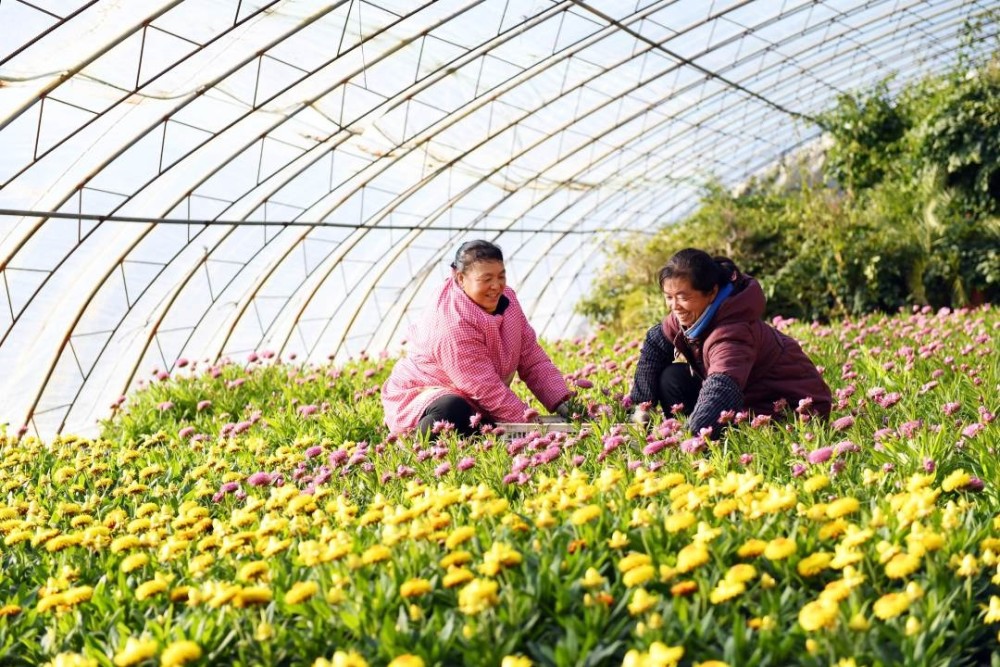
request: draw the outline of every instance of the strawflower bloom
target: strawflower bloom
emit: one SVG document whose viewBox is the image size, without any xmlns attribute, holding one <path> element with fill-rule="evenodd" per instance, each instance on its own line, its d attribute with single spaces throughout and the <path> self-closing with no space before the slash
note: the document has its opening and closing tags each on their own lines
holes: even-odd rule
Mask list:
<svg viewBox="0 0 1000 667">
<path fill-rule="evenodd" d="M 165 648 L 161 656 L 161 667 L 180 667 L 201 658 L 202 654 L 202 650 L 198 644 L 189 640 L 180 640 L 172 643 Z"/>
</svg>

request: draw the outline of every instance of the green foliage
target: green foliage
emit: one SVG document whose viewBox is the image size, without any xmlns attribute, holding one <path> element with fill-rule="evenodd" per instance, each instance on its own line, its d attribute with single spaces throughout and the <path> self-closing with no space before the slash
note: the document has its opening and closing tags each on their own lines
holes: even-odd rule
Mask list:
<svg viewBox="0 0 1000 667">
<path fill-rule="evenodd" d="M 822 159 L 804 157 L 792 170 L 813 175 L 790 187 L 780 182 L 790 170 L 753 182 L 736 195 L 717 184 L 706 185 L 698 209 L 679 223 L 664 226 L 652 236 L 627 238 L 615 246 L 590 295 L 578 307 L 579 312 L 618 331 L 638 331 L 665 313 L 654 276 L 671 254 L 688 246 L 731 257 L 745 271 L 760 279 L 768 296 L 769 314 L 814 319 L 879 310 L 890 312 L 907 305 L 958 306 L 996 301 L 1000 295 L 1000 61 L 997 56 L 973 58 L 971 46 L 982 43 L 983 25 L 970 25 L 955 70 L 910 84 L 892 96 L 888 79 L 867 92 L 840 96 L 836 106 L 818 119 L 826 134 Z M 827 182 L 816 174 L 821 164 Z"/>
</svg>

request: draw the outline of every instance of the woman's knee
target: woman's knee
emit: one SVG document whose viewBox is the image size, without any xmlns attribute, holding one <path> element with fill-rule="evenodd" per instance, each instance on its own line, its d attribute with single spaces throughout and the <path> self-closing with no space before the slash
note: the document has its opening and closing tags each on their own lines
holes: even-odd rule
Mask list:
<svg viewBox="0 0 1000 667">
<path fill-rule="evenodd" d="M 462 397 L 453 394 L 449 394 L 437 399 L 430 404 L 425 411 L 418 425 L 418 429 L 425 433 L 432 430 L 436 422 L 447 422 L 453 425 L 458 432 L 467 435 L 473 431 L 470 420 L 477 410 Z"/>
<path fill-rule="evenodd" d="M 661 406 L 668 415 L 676 405 L 682 405 L 684 414 L 689 414 L 694 408 L 701 385 L 700 379 L 691 373 L 689 364 L 684 363 L 674 363 L 668 365 L 661 374 L 659 381 L 659 395 Z"/>
</svg>

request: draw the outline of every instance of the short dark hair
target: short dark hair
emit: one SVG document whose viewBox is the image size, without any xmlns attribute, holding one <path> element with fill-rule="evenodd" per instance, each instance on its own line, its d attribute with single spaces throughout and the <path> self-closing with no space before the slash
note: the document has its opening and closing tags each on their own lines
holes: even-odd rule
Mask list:
<svg viewBox="0 0 1000 667">
<path fill-rule="evenodd" d="M 456 253 L 455 258 L 451 265 L 451 268 L 461 273 L 465 273 L 466 269 L 473 264 L 480 261 L 499 261 L 503 262 L 503 254 L 501 249 L 494 243 L 484 240 L 473 240 L 464 243 L 459 247 Z"/>
<path fill-rule="evenodd" d="M 658 273 L 658 283 L 662 290 L 664 281 L 673 278 L 686 278 L 693 288 L 703 293 L 708 293 L 715 287 L 721 287 L 736 280 L 740 276 L 740 271 L 733 261 L 726 257 L 720 256 L 714 257 L 702 250 L 691 248 L 686 248 L 673 255 L 667 263 Z"/>
</svg>

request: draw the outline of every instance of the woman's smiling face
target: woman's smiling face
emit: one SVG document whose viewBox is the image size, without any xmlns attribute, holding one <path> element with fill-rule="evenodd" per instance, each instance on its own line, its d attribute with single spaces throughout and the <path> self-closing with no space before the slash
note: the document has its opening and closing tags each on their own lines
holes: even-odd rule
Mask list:
<svg viewBox="0 0 1000 667">
<path fill-rule="evenodd" d="M 717 285 L 708 292 L 702 292 L 692 287 L 689 278 L 667 278 L 662 285 L 662 290 L 667 306 L 675 315 L 682 326 L 686 328 L 694 324 L 714 300 L 719 291 Z"/>
<path fill-rule="evenodd" d="M 469 298 L 487 312 L 492 313 L 496 310 L 500 298 L 506 285 L 506 278 L 504 262 L 496 260 L 480 260 L 466 267 L 465 271 L 456 273 L 456 279 L 458 284 Z"/>
</svg>

